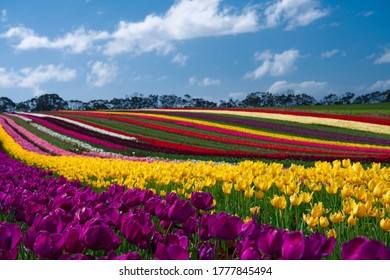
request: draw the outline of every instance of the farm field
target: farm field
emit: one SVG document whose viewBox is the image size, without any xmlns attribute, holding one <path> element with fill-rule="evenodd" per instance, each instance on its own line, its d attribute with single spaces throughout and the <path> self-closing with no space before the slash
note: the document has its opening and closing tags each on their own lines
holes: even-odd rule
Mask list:
<svg viewBox="0 0 390 280">
<path fill-rule="evenodd" d="M 116 111 L 59 111 L 32 113 L 9 113 L 0 115 L 0 140 L 2 147 L 0 169 L 0 230 L 9 239 L 0 240 L 0 258 L 9 259 L 275 259 L 390 259 L 390 121 L 387 104 L 381 106 L 320 108 L 276 109 L 159 109 Z"/>
</svg>

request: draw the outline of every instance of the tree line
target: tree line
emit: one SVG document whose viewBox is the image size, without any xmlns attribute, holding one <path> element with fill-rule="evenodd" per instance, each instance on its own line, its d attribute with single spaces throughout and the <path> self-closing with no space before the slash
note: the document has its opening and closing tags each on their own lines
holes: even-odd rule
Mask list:
<svg viewBox="0 0 390 280">
<path fill-rule="evenodd" d="M 110 100 L 97 99 L 86 102 L 75 100 L 64 101 L 57 93 L 47 93 L 19 103 L 15 103 L 10 99 L 6 97 L 0 97 L 0 112 L 22 111 L 27 112 L 61 110 L 109 110 L 132 109 L 161 108 L 241 108 L 264 107 L 298 106 L 315 105 L 354 104 L 371 104 L 385 102 L 390 102 L 390 90 L 381 92 L 377 91 L 358 96 L 351 92 L 347 92 L 341 95 L 330 94 L 318 101 L 314 97 L 304 93 L 295 94 L 293 90 L 287 90 L 287 92 L 282 94 L 273 94 L 269 92 L 255 92 L 248 94 L 245 98 L 241 100 L 230 98 L 227 100 L 220 100 L 219 103 L 196 97 L 192 97 L 187 94 L 182 97 L 171 94 L 169 95 L 156 95 L 152 94 L 147 96 L 137 93 L 128 95 L 124 98 L 114 98 Z"/>
</svg>

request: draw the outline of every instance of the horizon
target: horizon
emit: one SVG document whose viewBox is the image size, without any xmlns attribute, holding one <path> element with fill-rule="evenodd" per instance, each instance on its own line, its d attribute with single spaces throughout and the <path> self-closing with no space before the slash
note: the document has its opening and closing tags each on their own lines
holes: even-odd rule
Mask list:
<svg viewBox="0 0 390 280">
<path fill-rule="evenodd" d="M 276 95 L 292 88 L 296 94 L 305 93 L 319 100 L 332 93 L 339 96 L 346 92 L 354 92 L 356 96 L 376 91 L 384 91 L 390 89 L 390 45 L 387 27 L 390 23 L 387 13 L 390 3 L 384 0 L 374 1 L 359 0 L 341 4 L 331 0 L 318 1 L 310 0 L 293 1 L 285 0 L 262 1 L 200 0 L 160 1 L 152 6 L 140 1 L 118 1 L 86 0 L 58 1 L 40 0 L 32 2 L 17 0 L 5 0 L 0 2 L 0 50 L 2 54 L 0 62 L 0 96 L 8 97 L 15 102 L 22 102 L 45 93 L 56 93 L 65 100 L 79 100 L 84 102 L 100 99 L 124 98 L 137 92 L 146 96 L 151 94 L 183 96 L 187 94 L 215 102 L 231 98 L 240 100 L 252 92 L 271 92 Z"/>
</svg>

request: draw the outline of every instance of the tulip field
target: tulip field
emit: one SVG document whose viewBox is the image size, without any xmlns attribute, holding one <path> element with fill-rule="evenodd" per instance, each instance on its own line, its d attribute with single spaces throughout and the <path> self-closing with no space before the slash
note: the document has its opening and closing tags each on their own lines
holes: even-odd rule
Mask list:
<svg viewBox="0 0 390 280">
<path fill-rule="evenodd" d="M 390 259 L 390 115 L 352 115 L 269 109 L 150 109 L 122 111 L 61 111 L 30 113 L 9 113 L 0 115 L 0 259 L 144 259 L 167 260 L 184 259 L 199 260 L 316 259 Z"/>
</svg>

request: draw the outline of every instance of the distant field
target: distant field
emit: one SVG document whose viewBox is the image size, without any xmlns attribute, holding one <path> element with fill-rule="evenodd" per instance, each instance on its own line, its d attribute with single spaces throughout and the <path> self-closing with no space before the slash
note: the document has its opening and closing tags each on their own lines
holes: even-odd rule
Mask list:
<svg viewBox="0 0 390 280">
<path fill-rule="evenodd" d="M 272 109 L 276 109 L 292 111 L 309 111 L 327 113 L 341 114 L 352 115 L 363 115 L 367 114 L 371 115 L 383 115 L 390 116 L 390 102 L 383 102 L 385 103 L 373 104 L 347 104 L 325 105 L 299 106 L 295 106 L 279 108 L 269 108 Z"/>
</svg>

